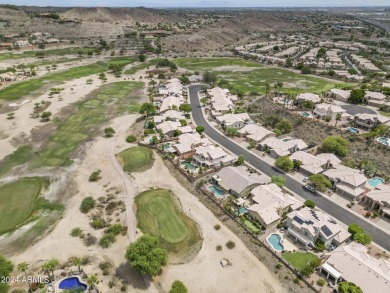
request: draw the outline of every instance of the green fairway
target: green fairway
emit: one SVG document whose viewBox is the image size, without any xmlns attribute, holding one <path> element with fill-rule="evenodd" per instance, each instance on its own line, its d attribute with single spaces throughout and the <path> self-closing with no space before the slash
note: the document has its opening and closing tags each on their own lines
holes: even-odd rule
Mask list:
<svg viewBox="0 0 390 293">
<path fill-rule="evenodd" d="M 315 255 L 309 252 L 304 253 L 298 252 L 285 252 L 282 254 L 284 259 L 286 260 L 293 266 L 300 271 L 302 271 L 309 263 L 318 259 L 319 258 Z"/>
<path fill-rule="evenodd" d="M 83 55 L 85 55 L 89 52 L 96 52 L 97 48 L 90 47 L 86 47 L 84 48 L 70 48 L 41 50 L 29 51 L 4 53 L 0 54 L 0 61 L 5 60 L 15 60 L 24 58 L 28 58 L 35 57 L 37 52 L 42 52 L 47 56 L 55 56 L 74 55 L 79 54 L 80 51 Z"/>
<path fill-rule="evenodd" d="M 125 74 L 130 75 L 132 75 L 136 73 L 141 70 L 145 69 L 148 67 L 156 65 L 157 63 L 160 59 L 158 58 L 156 59 L 152 59 L 142 63 L 136 65 L 130 68 L 125 71 Z"/>
<path fill-rule="evenodd" d="M 146 147 L 142 147 L 136 146 L 138 147 L 132 147 L 125 150 L 116 155 L 118 159 L 122 164 L 124 171 L 129 172 L 141 172 L 151 168 L 154 162 L 153 154 L 152 150 Z"/>
<path fill-rule="evenodd" d="M 185 255 L 199 247 L 201 241 L 201 237 L 194 221 L 185 215 L 181 209 L 177 199 L 169 190 L 161 189 L 155 189 L 140 193 L 135 199 L 137 210 L 136 216 L 138 221 L 138 224 L 143 233 L 149 234 L 159 238 L 163 247 L 169 251 L 178 254 Z"/>
<path fill-rule="evenodd" d="M 229 82 L 225 85 L 232 90 L 241 91 L 248 94 L 250 92 L 265 93 L 267 83 L 272 84 L 279 82 L 283 82 L 282 92 L 295 94 L 305 92 L 314 92 L 318 93 L 323 92 L 335 87 L 338 81 L 330 81 L 322 78 L 294 73 L 288 70 L 275 67 L 266 66 L 253 61 L 248 61 L 236 58 L 178 58 L 173 61 L 180 67 L 196 71 L 212 71 L 216 73 L 219 81 L 223 80 Z"/>
<path fill-rule="evenodd" d="M 33 154 L 32 147 L 30 146 L 22 146 L 17 149 L 11 154 L 7 156 L 1 161 L 0 162 L 0 176 L 2 176 L 6 174 L 9 170 L 15 166 L 20 165 L 21 165 L 27 162 L 32 158 Z"/>
<path fill-rule="evenodd" d="M 33 212 L 39 195 L 42 189 L 44 182 L 42 178 L 23 178 L 0 186 L 0 234 L 13 229 L 23 223 L 30 218 Z"/>
<path fill-rule="evenodd" d="M 44 76 L 32 79 L 11 84 L 3 89 L 0 90 L 0 100 L 17 100 L 32 94 L 42 88 L 45 84 L 50 84 L 50 86 L 58 85 L 65 82 L 69 80 L 75 79 L 87 76 L 104 72 L 109 70 L 109 65 L 112 64 L 122 67 L 135 61 L 135 57 L 123 57 L 111 59 L 109 62 L 104 62 L 100 61 L 95 63 L 83 66 L 75 67 L 64 71 L 58 72 L 50 73 Z"/>
<path fill-rule="evenodd" d="M 95 135 L 98 127 L 108 119 L 106 111 L 110 111 L 110 115 L 118 114 L 131 105 L 136 106 L 139 98 L 135 92 L 143 88 L 143 82 L 136 82 L 122 81 L 109 84 L 105 86 L 97 93 L 95 97 L 78 103 L 77 111 L 66 119 L 58 123 L 57 129 L 53 135 L 49 137 L 48 142 L 44 144 L 43 148 L 40 152 L 36 154 L 33 165 L 34 167 L 49 166 L 66 166 L 72 163 L 70 156 L 79 146 L 85 140 Z"/>
</svg>

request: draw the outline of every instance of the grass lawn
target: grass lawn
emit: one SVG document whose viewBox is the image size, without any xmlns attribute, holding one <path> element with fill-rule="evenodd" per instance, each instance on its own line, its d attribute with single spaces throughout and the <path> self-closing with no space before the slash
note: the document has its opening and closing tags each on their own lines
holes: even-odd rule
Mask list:
<svg viewBox="0 0 390 293">
<path fill-rule="evenodd" d="M 136 216 L 138 221 L 138 224 L 143 233 L 149 234 L 159 238 L 163 247 L 172 252 L 185 255 L 188 251 L 193 251 L 196 246 L 200 245 L 201 241 L 201 237 L 194 221 L 188 217 L 183 213 L 177 200 L 169 190 L 161 189 L 155 189 L 140 193 L 135 199 L 137 210 Z"/>
<path fill-rule="evenodd" d="M 45 56 L 61 56 L 68 55 L 77 54 L 81 51 L 83 55 L 85 55 L 89 52 L 96 52 L 97 48 L 90 47 L 87 47 L 83 48 L 70 48 L 41 50 L 30 51 L 16 52 L 18 51 L 13 52 L 0 54 L 0 61 L 5 60 L 14 60 L 18 59 L 35 57 L 37 52 L 44 52 Z"/>
<path fill-rule="evenodd" d="M 379 111 L 380 114 L 387 117 L 390 117 L 390 113 L 388 112 L 383 111 Z"/>
<path fill-rule="evenodd" d="M 154 162 L 153 154 L 152 150 L 146 147 L 142 147 L 136 146 L 138 147 L 132 147 L 125 150 L 118 154 L 117 155 L 118 160 L 121 162 L 124 171 L 129 172 L 141 172 L 151 168 Z"/>
<path fill-rule="evenodd" d="M 95 63 L 83 66 L 76 67 L 63 71 L 50 73 L 44 76 L 32 79 L 11 84 L 0 91 L 0 100 L 17 100 L 29 95 L 35 93 L 45 85 L 49 84 L 52 86 L 60 84 L 66 82 L 66 81 L 83 77 L 108 71 L 110 64 L 114 64 L 122 67 L 135 61 L 135 57 L 121 57 L 112 59 L 108 62 L 104 62 L 100 61 Z"/>
<path fill-rule="evenodd" d="M 173 60 L 178 66 L 191 70 L 198 71 L 212 71 L 216 73 L 219 81 L 226 80 L 229 84 L 228 88 L 242 91 L 246 93 L 252 92 L 265 93 L 266 83 L 273 84 L 279 82 L 283 82 L 282 92 L 295 94 L 305 92 L 314 92 L 318 93 L 323 92 L 335 87 L 338 81 L 330 81 L 322 78 L 294 73 L 288 70 L 274 67 L 266 66 L 253 61 L 249 61 L 236 58 L 178 58 Z"/>
<path fill-rule="evenodd" d="M 244 225 L 245 223 L 245 226 L 255 233 L 261 232 L 260 231 L 260 229 L 256 227 L 253 223 L 248 220 L 245 220 Z"/>
<path fill-rule="evenodd" d="M 315 255 L 309 252 L 301 253 L 303 252 L 285 252 L 282 254 L 283 258 L 287 261 L 293 266 L 300 271 L 302 271 L 304 267 L 308 265 L 310 262 L 314 261 L 319 258 Z"/>
<path fill-rule="evenodd" d="M 44 179 L 35 177 L 31 178 L 23 178 L 0 186 L 0 234 L 13 229 L 28 220 L 33 213 L 37 203 L 37 199 L 44 185 Z"/>
<path fill-rule="evenodd" d="M 130 75 L 132 75 L 136 73 L 141 70 L 145 69 L 148 67 L 156 65 L 157 63 L 160 59 L 158 58 L 154 59 L 151 59 L 144 62 L 136 65 L 130 68 L 125 71 L 125 74 Z"/>
<path fill-rule="evenodd" d="M 17 149 L 11 154 L 7 156 L 1 161 L 0 162 L 0 176 L 2 176 L 6 174 L 9 170 L 15 166 L 24 164 L 25 163 L 29 161 L 33 155 L 32 147 L 30 146 L 22 146 Z"/>
<path fill-rule="evenodd" d="M 77 103 L 77 111 L 62 121 L 57 121 L 58 125 L 54 134 L 49 137 L 48 142 L 45 143 L 42 150 L 36 154 L 33 164 L 34 167 L 49 166 L 67 166 L 72 163 L 70 156 L 79 146 L 82 142 L 95 135 L 100 125 L 108 120 L 107 113 L 109 111 L 111 116 L 123 112 L 131 105 L 136 106 L 139 98 L 135 92 L 143 88 L 143 82 L 136 82 L 122 81 L 104 85 L 94 98 Z"/>
</svg>

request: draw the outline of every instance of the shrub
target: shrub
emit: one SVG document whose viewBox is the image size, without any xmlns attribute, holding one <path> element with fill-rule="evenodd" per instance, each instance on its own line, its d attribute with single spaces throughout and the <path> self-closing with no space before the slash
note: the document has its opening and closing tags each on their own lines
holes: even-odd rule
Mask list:
<svg viewBox="0 0 390 293">
<path fill-rule="evenodd" d="M 321 147 L 321 149 L 325 152 L 333 153 L 342 157 L 345 157 L 348 153 L 348 148 L 349 144 L 347 140 L 340 136 L 327 136 L 323 141 Z"/>
<path fill-rule="evenodd" d="M 228 249 L 232 249 L 235 248 L 235 243 L 233 241 L 229 240 L 226 244 L 226 246 Z"/>
<path fill-rule="evenodd" d="M 280 269 L 282 268 L 282 265 L 279 263 L 274 267 L 279 270 Z"/>
<path fill-rule="evenodd" d="M 101 239 L 100 238 L 99 244 L 101 247 L 106 248 L 110 247 L 112 243 L 115 243 L 116 239 L 116 238 L 115 234 L 111 233 L 105 233 Z"/>
<path fill-rule="evenodd" d="M 108 269 L 112 267 L 112 264 L 110 262 L 106 261 L 103 262 L 102 261 L 99 265 L 99 268 L 103 271 Z"/>
<path fill-rule="evenodd" d="M 196 130 L 199 134 L 203 133 L 205 129 L 204 126 L 198 126 L 197 125 Z"/>
<path fill-rule="evenodd" d="M 95 220 L 91 222 L 90 221 L 90 226 L 95 229 L 101 229 L 105 227 L 105 223 L 103 219 L 97 219 Z"/>
<path fill-rule="evenodd" d="M 217 245 L 216 248 L 217 251 L 221 251 L 222 250 L 222 246 L 221 245 Z"/>
<path fill-rule="evenodd" d="M 294 166 L 294 165 L 291 159 L 287 156 L 283 156 L 276 159 L 275 164 L 275 166 L 287 172 L 291 170 Z"/>
<path fill-rule="evenodd" d="M 126 142 L 131 143 L 135 142 L 137 140 L 136 136 L 132 135 L 129 135 L 128 137 L 127 135 Z"/>
<path fill-rule="evenodd" d="M 173 282 L 170 290 L 169 293 L 187 293 L 188 291 L 188 290 L 182 282 L 178 280 L 177 280 Z"/>
<path fill-rule="evenodd" d="M 92 209 L 95 207 L 95 200 L 90 196 L 83 199 L 81 204 L 80 207 L 80 211 L 83 213 L 87 213 Z"/>
<path fill-rule="evenodd" d="M 280 175 L 275 175 L 271 177 L 272 184 L 273 183 L 274 183 L 279 187 L 283 187 L 285 185 L 286 181 L 285 177 Z"/>
<path fill-rule="evenodd" d="M 124 231 L 125 227 L 123 225 L 119 224 L 114 224 L 110 226 L 106 229 L 105 229 L 104 233 L 112 234 L 116 236 L 117 235 L 121 234 Z"/>
<path fill-rule="evenodd" d="M 96 244 L 97 243 L 97 239 L 96 237 L 91 235 L 87 235 L 84 239 L 84 244 L 87 246 L 91 246 Z"/>
<path fill-rule="evenodd" d="M 306 200 L 304 203 L 304 205 L 310 208 L 314 208 L 315 207 L 315 203 L 311 200 Z"/>
<path fill-rule="evenodd" d="M 106 137 L 111 137 L 115 134 L 115 130 L 111 127 L 106 128 L 104 129 L 104 133 Z"/>
<path fill-rule="evenodd" d="M 74 228 L 72 229 L 70 234 L 71 234 L 72 237 L 79 237 L 81 235 L 82 231 L 79 227 Z"/>
<path fill-rule="evenodd" d="M 89 181 L 91 182 L 95 182 L 102 178 L 100 175 L 101 171 L 99 170 L 92 172 L 90 176 L 89 177 Z"/>
<path fill-rule="evenodd" d="M 214 229 L 218 231 L 221 227 L 221 225 L 217 224 L 214 226 Z"/>
<path fill-rule="evenodd" d="M 322 279 L 318 279 L 316 283 L 317 283 L 318 286 L 323 287 L 325 285 L 326 281 L 325 280 L 321 278 Z"/>
</svg>

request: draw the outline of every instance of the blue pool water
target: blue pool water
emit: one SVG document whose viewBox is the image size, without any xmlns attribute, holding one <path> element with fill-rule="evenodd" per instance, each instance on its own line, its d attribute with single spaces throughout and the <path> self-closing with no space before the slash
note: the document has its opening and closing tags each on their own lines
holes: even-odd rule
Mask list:
<svg viewBox="0 0 390 293">
<path fill-rule="evenodd" d="M 385 145 L 389 146 L 388 138 L 384 137 L 380 137 L 376 139 L 378 140 L 377 141 Z"/>
<path fill-rule="evenodd" d="M 377 177 L 370 179 L 368 182 L 368 184 L 372 187 L 376 187 L 376 186 L 384 183 L 384 179 L 383 179 L 379 177 Z"/>
<path fill-rule="evenodd" d="M 221 198 L 225 195 L 225 191 L 224 191 L 213 185 L 209 187 L 210 191 L 213 192 L 213 193 L 216 197 Z"/>
<path fill-rule="evenodd" d="M 72 277 L 65 279 L 60 282 L 59 287 L 61 289 L 74 289 L 80 287 L 84 289 L 84 292 L 87 288 L 87 285 L 83 283 L 81 283 L 77 277 Z"/>
<path fill-rule="evenodd" d="M 352 127 L 348 127 L 347 129 L 352 133 L 359 133 L 359 129 Z"/>
<path fill-rule="evenodd" d="M 193 170 L 197 168 L 192 164 L 189 162 L 184 162 L 180 165 L 182 165 L 184 169 L 187 169 L 192 171 Z"/>
<path fill-rule="evenodd" d="M 302 115 L 304 117 L 310 117 L 311 115 L 311 114 L 307 112 L 303 112 Z"/>
<path fill-rule="evenodd" d="M 274 249 L 275 250 L 280 252 L 280 251 L 284 250 L 284 246 L 281 243 L 281 236 L 277 234 L 271 234 L 268 238 L 268 242 L 271 244 Z"/>
<path fill-rule="evenodd" d="M 240 215 L 247 213 L 248 209 L 244 207 L 240 207 L 239 210 L 238 209 Z"/>
</svg>

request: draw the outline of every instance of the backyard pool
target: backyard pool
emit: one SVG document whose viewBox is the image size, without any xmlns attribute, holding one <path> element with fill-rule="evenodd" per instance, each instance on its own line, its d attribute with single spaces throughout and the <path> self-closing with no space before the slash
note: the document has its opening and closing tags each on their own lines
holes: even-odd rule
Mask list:
<svg viewBox="0 0 390 293">
<path fill-rule="evenodd" d="M 82 288 L 84 292 L 87 288 L 87 285 L 84 283 L 80 282 L 79 278 L 75 277 L 71 277 L 62 280 L 59 285 L 59 289 L 64 289 L 69 290 L 78 288 Z"/>
<path fill-rule="evenodd" d="M 389 146 L 388 138 L 384 137 L 380 137 L 376 139 L 378 140 L 377 141 L 387 146 Z"/>
<path fill-rule="evenodd" d="M 306 118 L 308 118 L 312 117 L 312 114 L 308 112 L 302 112 L 301 115 Z"/>
<path fill-rule="evenodd" d="M 209 189 L 214 195 L 215 196 L 218 198 L 220 198 L 224 197 L 225 193 L 225 191 L 221 189 L 220 189 L 214 185 L 211 185 L 209 188 Z"/>
<path fill-rule="evenodd" d="M 188 162 L 185 162 L 181 163 L 181 164 L 184 169 L 188 169 L 188 170 L 192 171 L 196 169 L 196 165 L 195 167 L 192 163 Z"/>
<path fill-rule="evenodd" d="M 248 211 L 249 210 L 245 207 L 239 207 L 238 212 L 238 216 L 240 216 L 246 214 Z M 236 213 L 237 215 L 237 210 Z"/>
<path fill-rule="evenodd" d="M 279 251 L 280 252 L 284 250 L 284 246 L 281 243 L 281 236 L 277 234 L 271 234 L 267 239 L 267 241 L 271 244 L 275 251 Z"/>
<path fill-rule="evenodd" d="M 353 127 L 349 127 L 346 129 L 352 133 L 355 133 L 356 134 L 360 132 L 359 129 Z"/>
<path fill-rule="evenodd" d="M 377 177 L 370 179 L 368 182 L 368 184 L 372 187 L 376 187 L 376 186 L 384 183 L 385 182 L 384 179 L 383 179 L 379 177 Z"/>
</svg>

